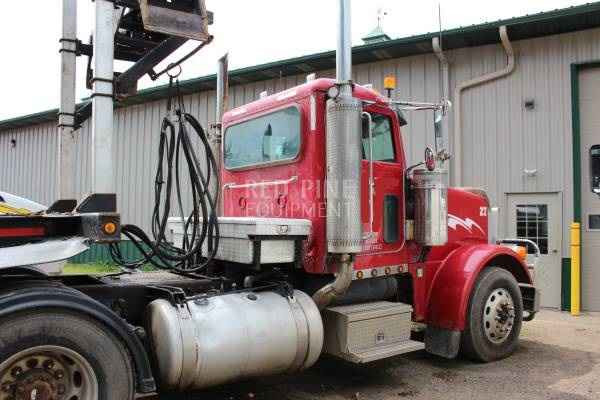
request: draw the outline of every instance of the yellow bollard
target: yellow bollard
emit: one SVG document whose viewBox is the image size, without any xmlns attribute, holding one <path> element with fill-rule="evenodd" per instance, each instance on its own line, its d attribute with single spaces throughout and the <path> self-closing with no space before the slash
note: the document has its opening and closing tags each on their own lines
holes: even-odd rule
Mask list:
<svg viewBox="0 0 600 400">
<path fill-rule="evenodd" d="M 580 223 L 572 223 L 571 226 L 571 315 L 576 316 L 580 315 L 580 281 L 581 277 L 580 256 Z"/>
</svg>

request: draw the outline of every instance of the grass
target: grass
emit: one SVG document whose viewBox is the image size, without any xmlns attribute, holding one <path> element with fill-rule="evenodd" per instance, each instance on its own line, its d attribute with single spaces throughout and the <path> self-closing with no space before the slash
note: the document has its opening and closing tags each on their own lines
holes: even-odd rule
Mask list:
<svg viewBox="0 0 600 400">
<path fill-rule="evenodd" d="M 120 272 L 120 268 L 113 264 L 79 264 L 67 263 L 62 274 L 67 275 L 102 275 L 107 274 L 116 273 Z"/>
<path fill-rule="evenodd" d="M 104 275 L 118 273 L 122 271 L 117 265 L 109 263 L 91 263 L 85 264 L 67 263 L 63 271 L 63 275 Z M 146 272 L 155 271 L 153 267 L 149 265 L 146 265 L 140 269 L 142 272 Z"/>
</svg>

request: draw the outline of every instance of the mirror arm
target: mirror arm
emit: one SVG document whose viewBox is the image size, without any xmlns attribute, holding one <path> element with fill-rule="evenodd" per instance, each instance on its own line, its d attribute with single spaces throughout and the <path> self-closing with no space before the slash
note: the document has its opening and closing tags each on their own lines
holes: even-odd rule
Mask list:
<svg viewBox="0 0 600 400">
<path fill-rule="evenodd" d="M 398 108 L 399 109 L 409 111 L 434 110 L 438 110 L 442 111 L 442 115 L 446 115 L 448 110 L 452 106 L 451 102 L 447 100 L 439 103 L 418 102 L 408 101 L 403 101 L 389 100 L 389 104 Z"/>
<path fill-rule="evenodd" d="M 369 219 L 370 231 L 365 236 L 366 239 L 371 238 L 374 233 L 374 179 L 373 156 L 373 120 L 371 114 L 367 112 L 362 112 L 362 116 L 367 118 L 368 123 L 369 139 Z"/>
</svg>

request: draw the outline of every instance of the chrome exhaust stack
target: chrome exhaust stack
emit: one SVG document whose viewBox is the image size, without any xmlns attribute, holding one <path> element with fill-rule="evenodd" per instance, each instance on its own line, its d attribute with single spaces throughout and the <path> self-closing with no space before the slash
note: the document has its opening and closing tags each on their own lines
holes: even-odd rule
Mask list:
<svg viewBox="0 0 600 400">
<path fill-rule="evenodd" d="M 335 280 L 315 293 L 312 297 L 321 310 L 328 306 L 335 297 L 346 292 L 351 283 L 353 266 L 352 255 L 361 251 L 363 238 L 361 215 L 361 176 L 362 140 L 362 102 L 352 96 L 352 57 L 351 34 L 351 15 L 350 0 L 339 0 L 339 16 L 336 64 L 337 82 L 330 92 L 326 106 L 327 114 L 326 131 L 327 187 L 327 234 L 328 252 L 338 256 L 338 272 Z"/>
<path fill-rule="evenodd" d="M 218 170 L 217 174 L 220 178 L 222 161 L 221 152 L 221 148 L 223 132 L 222 120 L 224 115 L 228 108 L 229 92 L 229 80 L 228 55 L 227 53 L 218 60 L 217 69 L 216 94 L 215 121 L 212 127 L 211 147 Z M 212 189 L 217 194 L 217 216 L 223 216 L 223 201 L 220 195 L 220 188 L 214 186 Z M 218 183 L 212 182 L 216 185 Z"/>
<path fill-rule="evenodd" d="M 360 180 L 361 173 L 362 102 L 352 96 L 351 68 L 352 60 L 351 55 L 350 0 L 339 0 L 339 16 L 338 47 L 336 55 L 337 65 L 337 84 L 338 91 L 330 91 L 330 98 L 327 102 L 326 144 L 327 166 L 327 229 L 328 251 L 335 254 L 349 254 L 361 252 L 362 246 L 361 199 Z"/>
<path fill-rule="evenodd" d="M 350 87 L 350 92 L 345 94 L 351 95 L 352 63 L 351 27 L 351 5 L 350 0 L 339 0 L 339 12 L 337 46 L 336 55 L 336 78 L 339 84 L 345 84 Z"/>
</svg>

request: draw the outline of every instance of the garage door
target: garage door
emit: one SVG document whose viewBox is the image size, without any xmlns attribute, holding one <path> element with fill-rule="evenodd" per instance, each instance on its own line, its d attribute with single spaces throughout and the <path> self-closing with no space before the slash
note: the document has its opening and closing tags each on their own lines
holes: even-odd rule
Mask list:
<svg viewBox="0 0 600 400">
<path fill-rule="evenodd" d="M 582 309 L 589 311 L 600 311 L 600 111 L 600 68 L 582 70 L 579 75 L 580 91 L 581 150 L 582 192 L 581 197 L 582 209 Z"/>
<path fill-rule="evenodd" d="M 541 292 L 541 306 L 548 308 L 559 308 L 561 304 L 561 249 L 562 205 L 560 193 L 528 193 L 524 194 L 507 194 L 508 237 L 533 240 L 540 247 L 541 256 L 535 274 L 535 283 Z"/>
</svg>

